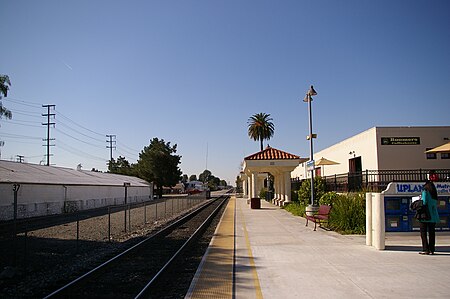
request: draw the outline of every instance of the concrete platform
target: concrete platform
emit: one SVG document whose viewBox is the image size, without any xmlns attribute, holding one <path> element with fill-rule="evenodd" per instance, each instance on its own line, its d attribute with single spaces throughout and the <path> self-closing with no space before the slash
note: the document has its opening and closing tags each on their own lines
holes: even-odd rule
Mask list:
<svg viewBox="0 0 450 299">
<path fill-rule="evenodd" d="M 278 207 L 263 201 L 261 209 L 250 209 L 246 199 L 233 197 L 227 209 L 229 216 L 223 218 L 210 247 L 215 249 L 222 257 L 210 252 L 205 258 L 187 298 L 301 298 L 305 297 L 318 298 L 450 298 L 450 232 L 437 232 L 436 241 L 436 254 L 427 256 L 419 255 L 421 244 L 419 233 L 386 233 L 386 250 L 380 251 L 365 245 L 365 236 L 347 236 L 320 229 L 313 231 L 313 226 L 304 227 L 306 222 L 303 218 L 294 216 Z M 199 278 L 208 259 L 214 261 L 209 269 L 216 272 L 213 276 L 222 279 L 213 284 L 203 283 Z M 216 292 L 223 282 L 228 286 L 224 292 Z M 219 262 L 233 263 L 234 267 L 221 267 Z M 204 291 L 202 296 L 193 291 L 196 287 Z M 222 244 L 213 242 L 217 238 L 221 239 Z M 230 225 L 229 220 L 234 218 L 234 225 Z M 230 249 L 230 244 L 234 245 L 234 250 Z M 212 277 L 211 271 L 206 277 Z"/>
</svg>

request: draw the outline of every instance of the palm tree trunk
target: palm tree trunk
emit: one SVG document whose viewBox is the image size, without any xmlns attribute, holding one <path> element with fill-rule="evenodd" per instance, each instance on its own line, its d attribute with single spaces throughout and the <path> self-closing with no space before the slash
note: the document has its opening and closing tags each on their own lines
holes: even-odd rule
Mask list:
<svg viewBox="0 0 450 299">
<path fill-rule="evenodd" d="M 263 150 L 263 140 L 261 137 L 260 142 L 260 148 L 262 152 Z"/>
</svg>

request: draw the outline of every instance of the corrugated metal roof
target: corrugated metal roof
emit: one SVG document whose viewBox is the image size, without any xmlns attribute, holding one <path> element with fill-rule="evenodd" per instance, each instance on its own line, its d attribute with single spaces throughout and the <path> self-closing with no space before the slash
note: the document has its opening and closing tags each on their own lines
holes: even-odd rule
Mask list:
<svg viewBox="0 0 450 299">
<path fill-rule="evenodd" d="M 244 158 L 244 160 L 283 160 L 300 159 L 300 157 L 296 155 L 292 154 L 267 146 L 265 150 L 256 153 L 251 155 Z"/>
<path fill-rule="evenodd" d="M 23 183 L 46 184 L 79 185 L 95 185 L 122 186 L 125 182 L 129 183 L 133 186 L 147 186 L 149 185 L 146 181 L 136 177 L 107 173 L 80 170 L 80 171 L 68 168 L 21 163 L 6 161 L 0 161 L 0 183 Z"/>
</svg>

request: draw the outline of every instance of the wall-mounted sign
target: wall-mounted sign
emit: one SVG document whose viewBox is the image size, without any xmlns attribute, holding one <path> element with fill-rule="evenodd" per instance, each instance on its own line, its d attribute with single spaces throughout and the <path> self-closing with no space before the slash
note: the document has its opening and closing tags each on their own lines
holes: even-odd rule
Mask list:
<svg viewBox="0 0 450 299">
<path fill-rule="evenodd" d="M 419 145 L 420 143 L 420 137 L 381 137 L 381 144 L 384 145 Z"/>
<path fill-rule="evenodd" d="M 386 195 L 400 194 L 405 195 L 417 195 L 421 193 L 423 189 L 424 182 L 397 182 L 395 183 L 390 183 L 387 188 L 383 193 Z M 439 196 L 446 196 L 450 195 L 450 183 L 444 182 L 435 182 L 435 186 L 437 190 Z"/>
</svg>

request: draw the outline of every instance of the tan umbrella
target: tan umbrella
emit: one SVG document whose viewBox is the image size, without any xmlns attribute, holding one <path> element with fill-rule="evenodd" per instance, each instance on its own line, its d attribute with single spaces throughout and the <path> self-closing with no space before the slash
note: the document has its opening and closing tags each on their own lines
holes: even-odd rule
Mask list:
<svg viewBox="0 0 450 299">
<path fill-rule="evenodd" d="M 425 153 L 450 153 L 450 142 L 447 143 L 442 145 L 426 151 Z"/>
<path fill-rule="evenodd" d="M 334 165 L 340 164 L 340 163 L 330 160 L 327 159 L 322 157 L 323 158 L 321 158 L 315 162 L 316 167 L 317 166 Z M 323 176 L 325 176 L 324 167 L 323 168 Z"/>
</svg>

